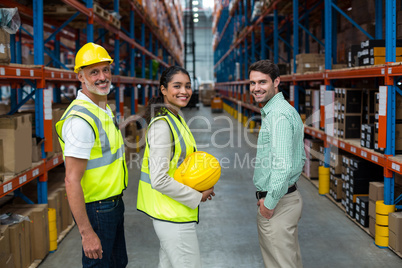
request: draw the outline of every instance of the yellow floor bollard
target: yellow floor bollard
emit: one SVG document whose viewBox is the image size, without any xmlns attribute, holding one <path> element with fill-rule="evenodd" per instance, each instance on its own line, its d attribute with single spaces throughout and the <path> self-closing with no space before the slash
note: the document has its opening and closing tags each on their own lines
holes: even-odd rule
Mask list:
<svg viewBox="0 0 402 268">
<path fill-rule="evenodd" d="M 49 230 L 49 240 L 50 242 L 49 247 L 49 251 L 51 252 L 55 252 L 53 251 L 57 250 L 57 234 L 56 215 L 56 209 L 52 208 L 48 208 L 48 212 Z"/>
<path fill-rule="evenodd" d="M 319 166 L 319 194 L 322 195 L 329 193 L 330 179 L 330 175 L 329 168 L 323 166 Z"/>
</svg>

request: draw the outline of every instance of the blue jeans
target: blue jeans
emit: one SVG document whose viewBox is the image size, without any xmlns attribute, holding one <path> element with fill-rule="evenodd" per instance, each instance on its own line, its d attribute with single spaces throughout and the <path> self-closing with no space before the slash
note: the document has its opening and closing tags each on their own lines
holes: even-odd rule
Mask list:
<svg viewBox="0 0 402 268">
<path fill-rule="evenodd" d="M 85 256 L 84 251 L 82 251 L 82 261 L 83 267 L 109 268 L 114 267 L 118 268 L 127 266 L 128 261 L 124 231 L 124 209 L 125 211 L 124 203 L 121 197 L 111 201 L 99 201 L 86 204 L 86 208 L 88 217 L 93 229 L 101 241 L 103 253 L 103 259 L 90 259 Z"/>
</svg>

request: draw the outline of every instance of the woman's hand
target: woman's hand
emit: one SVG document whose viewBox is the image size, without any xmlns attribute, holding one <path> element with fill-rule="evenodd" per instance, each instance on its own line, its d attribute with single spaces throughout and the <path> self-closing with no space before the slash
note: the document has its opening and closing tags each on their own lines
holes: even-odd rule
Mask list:
<svg viewBox="0 0 402 268">
<path fill-rule="evenodd" d="M 211 188 L 202 192 L 200 193 L 202 193 L 202 197 L 201 202 L 206 202 L 204 201 L 210 200 L 213 198 L 211 197 L 216 195 L 215 194 L 213 190 L 214 190 L 214 187 Z"/>
</svg>

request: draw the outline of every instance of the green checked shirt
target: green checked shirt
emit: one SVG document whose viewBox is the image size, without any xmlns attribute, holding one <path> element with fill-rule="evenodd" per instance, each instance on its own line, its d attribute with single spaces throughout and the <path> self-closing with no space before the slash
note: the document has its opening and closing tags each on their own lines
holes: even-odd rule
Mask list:
<svg viewBox="0 0 402 268">
<path fill-rule="evenodd" d="M 300 176 L 306 159 L 303 140 L 304 132 L 304 127 L 299 114 L 284 98 L 282 92 L 279 92 L 261 109 L 262 123 L 258 138 L 256 161 L 253 180 L 258 191 L 267 191 L 267 195 L 263 204 L 269 209 L 274 209 L 279 201 L 286 193 L 289 187 L 295 184 Z"/>
</svg>

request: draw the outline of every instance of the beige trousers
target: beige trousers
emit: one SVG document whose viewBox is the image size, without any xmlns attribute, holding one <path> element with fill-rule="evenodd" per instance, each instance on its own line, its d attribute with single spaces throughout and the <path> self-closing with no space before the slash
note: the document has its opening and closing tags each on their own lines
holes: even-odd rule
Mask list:
<svg viewBox="0 0 402 268">
<path fill-rule="evenodd" d="M 265 267 L 270 268 L 282 267 L 291 268 L 298 268 L 302 267 L 302 263 L 300 249 L 298 241 L 298 228 L 297 224 L 301 217 L 302 207 L 302 199 L 298 190 L 282 197 L 276 206 L 273 217 L 268 220 L 261 215 L 259 207 L 258 206 L 257 221 L 260 247 L 265 265 Z"/>
</svg>

